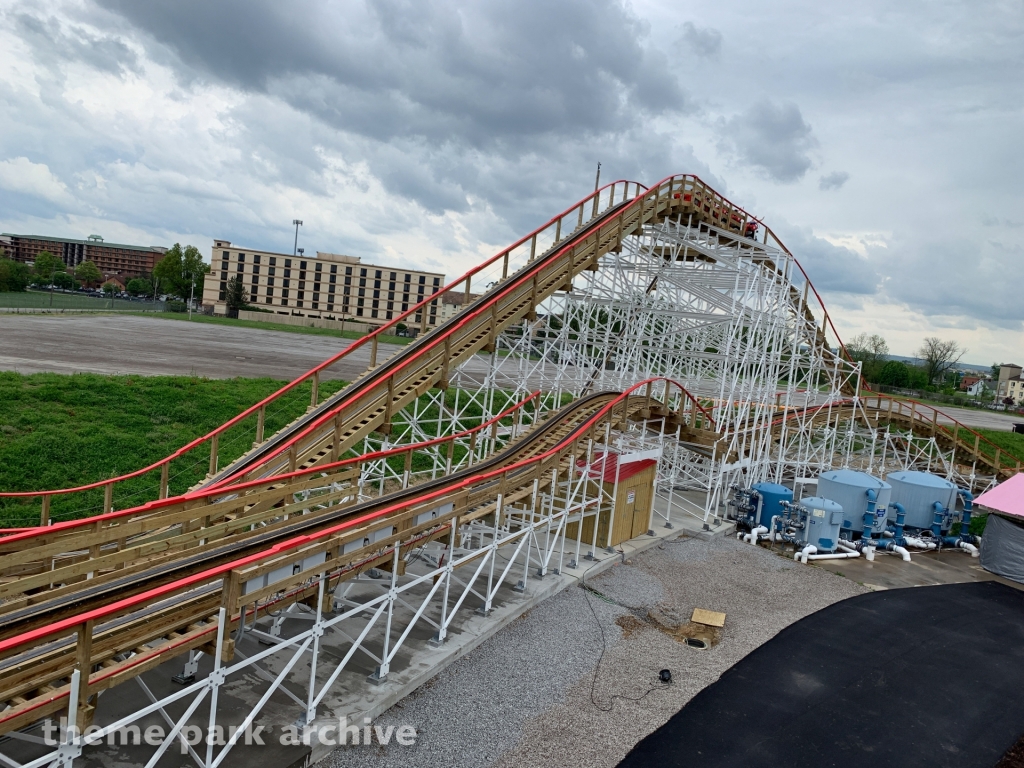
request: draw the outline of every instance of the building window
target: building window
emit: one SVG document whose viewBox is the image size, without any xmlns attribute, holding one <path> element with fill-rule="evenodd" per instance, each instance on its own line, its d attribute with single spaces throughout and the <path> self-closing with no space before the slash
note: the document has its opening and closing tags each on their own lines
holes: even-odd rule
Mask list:
<svg viewBox="0 0 1024 768">
<path fill-rule="evenodd" d="M 228 251 L 222 251 L 222 258 L 225 262 L 226 261 L 228 260 L 230 256 L 230 252 Z"/>
<path fill-rule="evenodd" d="M 314 291 L 312 298 L 313 302 L 319 302 L 320 297 L 319 293 L 315 292 Z M 314 303 L 314 307 L 315 309 L 315 305 Z"/>
<path fill-rule="evenodd" d="M 240 263 L 244 263 L 245 259 L 245 254 L 243 253 L 239 253 L 238 256 L 238 262 Z"/>
<path fill-rule="evenodd" d="M 268 277 L 267 280 L 267 285 L 272 287 L 275 283 L 275 279 L 272 277 Z"/>
<path fill-rule="evenodd" d="M 266 292 L 267 297 L 268 299 L 272 298 L 274 294 L 274 290 L 273 287 L 267 287 Z"/>
<path fill-rule="evenodd" d="M 435 277 L 433 283 L 433 285 L 436 287 L 434 288 L 439 287 L 441 283 L 441 279 L 439 277 Z"/>
<path fill-rule="evenodd" d="M 291 274 L 291 270 L 286 268 L 284 271 L 284 277 L 289 278 L 290 278 Z"/>
<path fill-rule="evenodd" d="M 371 306 L 375 309 L 379 308 L 379 301 L 377 300 L 373 300 Z"/>
<path fill-rule="evenodd" d="M 335 287 L 337 287 L 333 284 L 329 284 L 328 289 L 329 293 L 333 295 L 335 292 Z"/>
<path fill-rule="evenodd" d="M 319 263 L 315 265 L 315 271 L 317 272 L 321 272 L 322 270 L 322 264 L 319 264 Z"/>
<path fill-rule="evenodd" d="M 367 274 L 367 270 L 365 268 L 361 268 L 363 269 L 360 269 L 360 277 L 365 278 Z M 366 283 L 362 283 L 360 284 L 364 284 Z"/>
<path fill-rule="evenodd" d="M 379 279 L 379 277 L 380 279 L 382 274 L 381 270 L 376 270 L 375 273 L 375 278 Z"/>
<path fill-rule="evenodd" d="M 378 310 L 374 308 L 371 312 L 371 317 L 373 318 L 377 318 L 378 316 Z"/>
<path fill-rule="evenodd" d="M 375 299 L 379 299 L 380 297 L 380 291 L 378 290 L 374 290 L 373 293 L 373 298 Z"/>
<path fill-rule="evenodd" d="M 374 283 L 374 288 L 376 289 L 380 289 L 381 285 L 381 281 L 379 280 L 375 280 Z"/>
<path fill-rule="evenodd" d="M 252 271 L 253 276 L 261 274 L 260 273 L 260 268 L 258 265 L 254 265 Z"/>
<path fill-rule="evenodd" d="M 269 263 L 272 267 L 276 265 L 276 257 L 269 257 Z"/>
<path fill-rule="evenodd" d="M 287 298 L 285 297 L 283 297 L 280 302 L 281 305 L 283 306 L 287 306 L 288 302 Z"/>
<path fill-rule="evenodd" d="M 345 275 L 351 276 L 353 273 L 352 271 L 352 267 L 346 267 L 345 270 Z"/>
<path fill-rule="evenodd" d="M 311 308 L 315 310 L 319 308 L 317 301 L 313 301 Z"/>
<path fill-rule="evenodd" d="M 303 290 L 299 290 L 297 294 L 297 299 L 300 301 L 304 299 L 304 292 Z"/>
<path fill-rule="evenodd" d="M 421 285 L 425 284 L 426 278 L 424 275 L 420 275 L 422 276 L 419 276 L 419 284 Z"/>
<path fill-rule="evenodd" d="M 329 281 L 331 284 L 335 284 L 337 280 L 337 275 L 330 275 Z"/>
<path fill-rule="evenodd" d="M 260 264 L 261 262 L 261 258 L 259 254 L 254 254 L 253 257 L 253 263 L 256 264 Z"/>
<path fill-rule="evenodd" d="M 286 279 L 283 281 L 283 285 L 286 289 L 290 287 L 290 280 Z M 287 270 L 286 273 L 287 275 Z"/>
<path fill-rule="evenodd" d="M 289 290 L 285 287 L 282 291 L 282 298 L 287 299 L 289 295 Z"/>
<path fill-rule="evenodd" d="M 285 258 L 287 259 L 284 260 L 284 266 L 287 267 L 291 267 L 291 261 L 293 260 Z"/>
<path fill-rule="evenodd" d="M 307 268 L 307 262 L 305 261 L 301 261 L 300 263 L 300 267 L 303 271 L 304 270 Z"/>
</svg>

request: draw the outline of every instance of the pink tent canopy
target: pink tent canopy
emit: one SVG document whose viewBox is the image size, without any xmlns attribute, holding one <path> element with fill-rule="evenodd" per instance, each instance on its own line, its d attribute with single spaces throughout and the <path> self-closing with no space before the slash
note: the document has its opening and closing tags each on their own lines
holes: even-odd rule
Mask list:
<svg viewBox="0 0 1024 768">
<path fill-rule="evenodd" d="M 995 487 L 985 492 L 975 499 L 974 503 L 998 512 L 1024 518 L 1024 473 L 1018 473 Z"/>
</svg>

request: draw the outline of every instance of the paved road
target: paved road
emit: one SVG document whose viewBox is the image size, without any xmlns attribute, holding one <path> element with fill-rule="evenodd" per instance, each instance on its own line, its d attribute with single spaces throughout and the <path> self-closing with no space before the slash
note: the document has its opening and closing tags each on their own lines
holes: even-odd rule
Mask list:
<svg viewBox="0 0 1024 768">
<path fill-rule="evenodd" d="M 945 406 L 936 406 L 940 411 L 951 418 L 947 419 L 939 418 L 940 423 L 950 423 L 954 419 L 967 426 L 989 429 L 1010 431 L 1015 423 L 1024 421 L 1024 416 L 1007 414 L 1003 412 L 974 409 L 968 409 Z"/>
</svg>

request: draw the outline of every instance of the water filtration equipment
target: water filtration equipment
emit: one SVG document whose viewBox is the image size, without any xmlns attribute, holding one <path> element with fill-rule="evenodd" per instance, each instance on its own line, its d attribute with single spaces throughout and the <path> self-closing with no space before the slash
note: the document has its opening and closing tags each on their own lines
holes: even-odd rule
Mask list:
<svg viewBox="0 0 1024 768">
<path fill-rule="evenodd" d="M 793 491 L 783 485 L 767 482 L 761 482 L 753 485 L 750 490 L 756 491 L 761 497 L 760 512 L 757 518 L 757 525 L 768 527 L 772 517 L 782 515 L 784 511 L 781 502 L 793 502 Z"/>
<path fill-rule="evenodd" d="M 799 504 L 808 512 L 804 517 L 804 527 L 796 529 L 795 542 L 800 545 L 813 545 L 820 551 L 830 552 L 837 547 L 844 515 L 844 508 L 836 502 L 826 498 L 819 497 L 803 498 Z"/>
<path fill-rule="evenodd" d="M 888 483 L 863 472 L 846 469 L 826 471 L 819 476 L 817 489 L 819 497 L 832 500 L 842 507 L 844 515 L 842 527 L 852 535 L 861 535 L 864 530 L 864 515 L 869 509 L 871 500 L 867 491 L 873 491 L 874 499 L 871 527 L 871 535 L 877 537 L 885 531 L 887 524 L 887 510 L 892 492 L 892 486 Z"/>
<path fill-rule="evenodd" d="M 948 531 L 953 521 L 958 490 L 955 484 L 943 478 L 926 472 L 908 471 L 891 472 L 887 478 L 892 487 L 891 501 L 902 505 L 905 510 L 905 519 L 904 524 L 906 528 L 922 530 L 930 529 L 935 521 L 937 513 L 941 520 L 939 528 L 943 532 Z M 889 517 L 895 521 L 895 510 L 890 508 Z"/>
</svg>

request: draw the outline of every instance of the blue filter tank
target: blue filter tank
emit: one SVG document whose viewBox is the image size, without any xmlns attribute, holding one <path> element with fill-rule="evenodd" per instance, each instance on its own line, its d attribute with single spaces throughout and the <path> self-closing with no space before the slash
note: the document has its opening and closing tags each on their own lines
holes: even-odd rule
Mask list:
<svg viewBox="0 0 1024 768">
<path fill-rule="evenodd" d="M 760 482 L 752 486 L 752 490 L 758 492 L 762 498 L 761 509 L 757 524 L 770 528 L 771 517 L 778 515 L 782 515 L 784 511 L 781 506 L 781 502 L 793 502 L 793 491 L 783 485 L 767 482 Z"/>
</svg>

